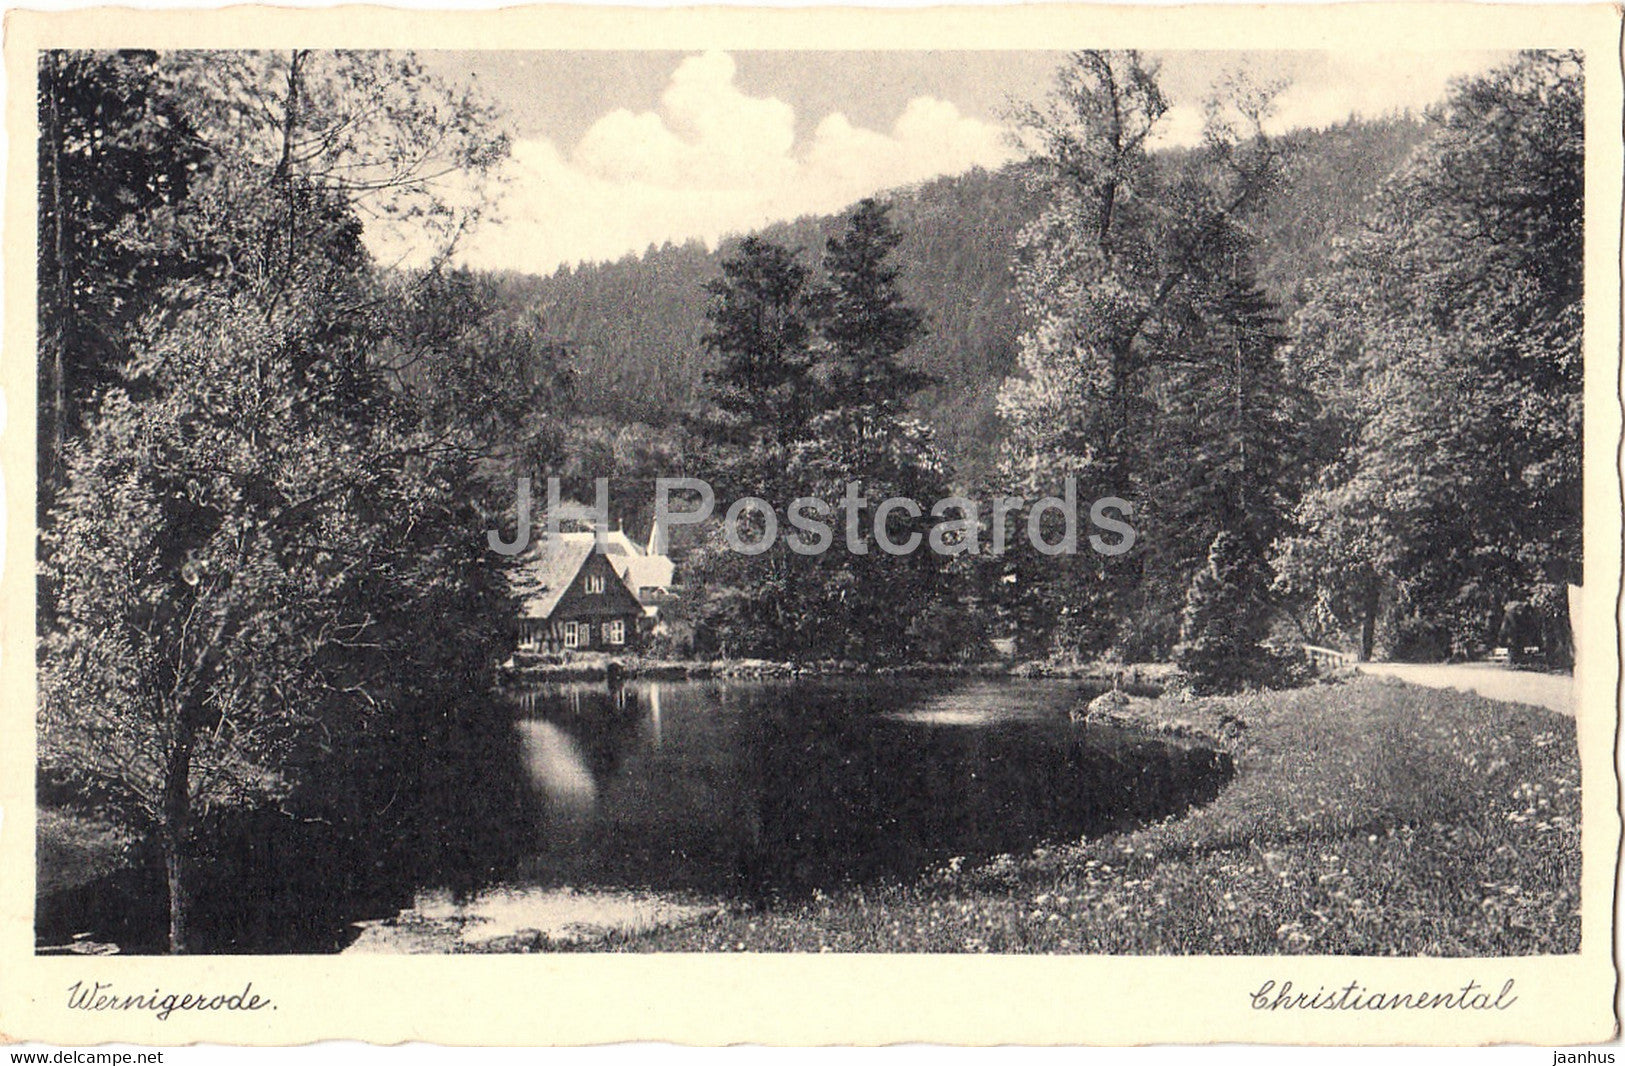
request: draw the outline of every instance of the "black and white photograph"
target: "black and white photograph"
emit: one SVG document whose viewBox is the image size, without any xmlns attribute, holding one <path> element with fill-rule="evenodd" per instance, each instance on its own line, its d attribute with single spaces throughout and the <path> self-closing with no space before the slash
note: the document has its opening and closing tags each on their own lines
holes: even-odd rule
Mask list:
<svg viewBox="0 0 1625 1066">
<path fill-rule="evenodd" d="M 1611 320 L 1586 315 L 1599 278 L 1618 300 L 1618 228 L 1588 248 L 1588 138 L 1620 136 L 1588 119 L 1588 85 L 1616 92 L 1618 52 L 1372 41 L 1309 47 L 954 47 L 557 47 L 523 36 L 477 48 L 308 46 L 152 47 L 134 32 L 128 46 L 14 48 L 12 199 L 26 202 L 33 248 L 7 229 L 8 264 L 26 266 L 35 366 L 32 401 L 11 391 L 6 444 L 34 485 L 8 484 L 7 511 L 34 603 L 6 650 L 32 655 L 31 780 L 31 964 L 53 975 L 28 992 L 65 1017 L 290 1011 L 270 982 L 198 978 L 269 956 L 322 956 L 341 968 L 435 955 L 894 956 L 1269 960 L 1223 990 L 1238 1016 L 1505 1017 L 1539 1000 L 1518 960 L 1592 960 L 1612 982 L 1617 650 L 1618 543 L 1587 543 L 1588 507 L 1620 505 L 1585 453 L 1617 451 L 1617 382 Z M 173 989 L 155 977 L 174 955 L 213 959 Z M 1380 965 L 1421 959 L 1454 965 L 1423 981 Z M 127 980 L 85 968 L 148 958 Z"/>
</svg>

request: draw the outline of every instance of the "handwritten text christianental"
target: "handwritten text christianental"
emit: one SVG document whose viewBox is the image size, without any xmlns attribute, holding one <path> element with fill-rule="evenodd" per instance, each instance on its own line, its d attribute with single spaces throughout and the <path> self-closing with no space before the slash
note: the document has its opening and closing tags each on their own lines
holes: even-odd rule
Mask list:
<svg viewBox="0 0 1625 1066">
<path fill-rule="evenodd" d="M 1373 992 L 1357 982 L 1329 990 L 1322 985 L 1313 993 L 1294 991 L 1292 982 L 1267 980 L 1250 996 L 1252 1009 L 1260 1010 L 1506 1010 L 1518 1001 L 1513 992 L 1515 981 L 1508 979 L 1497 994 L 1492 994 L 1476 981 L 1470 981 L 1458 990 L 1444 991 Z"/>
</svg>

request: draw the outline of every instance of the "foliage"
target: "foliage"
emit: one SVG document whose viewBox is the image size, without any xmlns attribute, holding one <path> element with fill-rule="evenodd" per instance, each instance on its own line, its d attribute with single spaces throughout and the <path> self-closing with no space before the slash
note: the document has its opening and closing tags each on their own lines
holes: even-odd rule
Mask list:
<svg viewBox="0 0 1625 1066">
<path fill-rule="evenodd" d="M 1084 52 L 1063 67 L 1049 102 L 1022 115 L 1045 207 L 1023 234 L 1017 285 L 1030 323 L 1020 340 L 1019 371 L 1000 390 L 1000 412 L 1008 428 L 1002 484 L 1030 500 L 1072 475 L 1085 502 L 1113 494 L 1135 502 L 1136 547 L 1110 566 L 1085 558 L 1016 575 L 1015 594 L 1033 603 L 1028 613 L 1055 619 L 1055 640 L 1087 655 L 1115 647 L 1132 658 L 1165 655 L 1175 636 L 1187 583 L 1217 533 L 1230 532 L 1259 553 L 1281 531 L 1296 493 L 1303 446 L 1296 427 L 1306 399 L 1289 382 L 1278 352 L 1282 340 L 1269 298 L 1256 287 L 1251 264 L 1259 256 L 1255 222 L 1283 178 L 1281 149 L 1261 131 L 1272 90 L 1237 82 L 1210 103 L 1204 147 L 1166 159 L 1153 156 L 1147 146 L 1166 110 L 1154 66 L 1135 53 Z"/>
<path fill-rule="evenodd" d="M 1250 547 L 1230 532 L 1221 532 L 1214 538 L 1205 567 L 1198 571 L 1191 582 L 1183 617 L 1180 642 L 1174 650 L 1174 660 L 1190 678 L 1196 694 L 1235 692 L 1255 677 L 1264 653 L 1261 642 L 1267 631 L 1268 620 L 1261 594 L 1267 583 L 1265 569 L 1255 547 Z"/>
<path fill-rule="evenodd" d="M 128 347 L 131 332 L 149 308 L 154 290 L 166 282 L 195 275 L 201 267 L 180 249 L 143 238 L 142 229 L 152 220 L 166 216 L 183 202 L 207 157 L 189 116 L 157 82 L 158 56 L 149 52 L 112 53 L 49 51 L 40 53 L 38 95 L 39 138 L 38 259 L 40 506 L 44 514 L 63 478 L 63 449 L 81 431 L 86 408 L 96 389 L 111 381 Z"/>
<path fill-rule="evenodd" d="M 907 652 L 910 619 L 942 594 L 942 557 L 923 548 L 902 557 L 885 554 L 869 533 L 874 506 L 893 496 L 931 503 L 945 492 L 929 431 L 906 414 L 907 392 L 923 383 L 924 376 L 901 360 L 924 327 L 919 313 L 904 303 L 890 256 L 901 240 L 882 205 L 867 200 L 852 211 L 845 231 L 825 248 L 820 281 L 812 287 L 796 253 L 756 238 L 745 239 L 713 285 L 706 342 L 720 356 L 711 394 L 724 416 L 700 423 L 709 443 L 706 464 L 720 500 L 754 496 L 773 505 L 779 542 L 762 555 L 734 551 L 717 525 L 687 559 L 693 585 L 708 589 L 693 611 L 702 649 L 775 657 L 895 658 Z M 842 500 L 850 482 L 865 503 L 855 520 L 867 551 L 848 551 L 845 518 L 833 512 L 823 516 L 833 535 L 827 551 L 798 553 L 792 545 L 813 543 L 794 528 L 789 509 L 796 499 Z M 929 519 L 893 510 L 886 523 L 893 544 L 928 532 Z M 751 512 L 746 542 L 765 534 L 767 518 Z"/>
<path fill-rule="evenodd" d="M 701 340 L 720 365 L 708 374 L 710 401 L 730 423 L 708 427 L 709 436 L 785 450 L 804 430 L 807 419 L 813 413 L 810 336 L 806 305 L 808 270 L 788 248 L 751 236 L 742 240 L 735 255 L 722 263 L 722 276 L 705 286 L 712 299 L 705 314 L 709 328 Z"/>
<path fill-rule="evenodd" d="M 478 173 L 503 147 L 473 128 L 482 112 L 429 81 L 403 56 L 172 53 L 145 68 L 146 89 L 184 115 L 207 152 L 181 199 L 142 220 L 142 237 L 197 264 L 195 276 L 150 278 L 137 303 L 149 309 L 65 452 L 67 476 L 41 540 L 40 759 L 43 786 L 72 785 L 75 793 L 158 846 L 167 872 L 170 950 L 187 950 L 192 887 L 222 825 L 258 810 L 342 825 L 373 805 L 366 792 L 415 776 L 398 738 L 428 739 L 511 646 L 509 592 L 481 551 L 488 464 L 547 445 L 535 418 L 539 355 L 528 336 L 478 314 L 472 279 L 432 271 L 409 279 L 379 277 L 360 241 L 362 210 L 436 226 L 469 215 L 425 186 L 438 152 Z"/>
<path fill-rule="evenodd" d="M 1579 582 L 1581 565 L 1583 104 L 1580 58 L 1570 53 L 1525 53 L 1509 65 L 1460 84 L 1432 121 L 1437 131 L 1382 193 L 1362 235 L 1343 246 L 1303 312 L 1298 355 L 1327 403 L 1320 436 L 1338 445 L 1303 507 L 1304 535 L 1281 552 L 1282 586 L 1330 625 L 1362 625 L 1362 650 L 1369 655 L 1379 612 L 1401 629 L 1443 631 L 1451 655 L 1477 654 L 1493 643 L 1508 604 L 1532 602 L 1541 618 L 1546 648 L 1558 660 L 1569 654 L 1565 585 Z"/>
<path fill-rule="evenodd" d="M 860 202 L 848 215 L 846 231 L 827 244 L 823 265 L 826 279 L 810 297 L 810 314 L 819 323 L 821 385 L 830 398 L 825 406 L 890 421 L 902 415 L 909 397 L 930 382 L 927 376 L 898 358 L 925 333 L 922 313 L 904 303 L 898 284 L 900 269 L 889 261 L 903 237 L 888 218 L 889 208 L 871 197 Z"/>
</svg>

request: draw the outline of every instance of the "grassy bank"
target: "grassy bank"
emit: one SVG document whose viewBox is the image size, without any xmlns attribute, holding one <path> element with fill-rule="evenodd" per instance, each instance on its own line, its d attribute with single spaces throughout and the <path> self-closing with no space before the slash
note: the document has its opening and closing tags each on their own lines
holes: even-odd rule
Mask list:
<svg viewBox="0 0 1625 1066">
<path fill-rule="evenodd" d="M 1128 833 L 972 866 L 957 861 L 911 885 L 843 889 L 776 910 L 728 912 L 701 924 L 623 939 L 620 950 L 818 951 L 1486 955 L 1570 952 L 1579 949 L 1580 778 L 1572 721 L 1542 709 L 1493 702 L 1471 695 L 1363 678 L 1349 683 L 1192 704 L 1137 700 L 1124 712 L 1148 725 L 1179 721 L 1181 732 L 1210 735 L 1235 756 L 1238 776 L 1213 804 L 1182 817 Z"/>
<path fill-rule="evenodd" d="M 130 863 L 135 843 L 128 834 L 113 824 L 50 806 L 40 806 L 37 811 L 36 855 L 37 889 L 42 896 L 77 888 L 122 869 Z"/>
</svg>

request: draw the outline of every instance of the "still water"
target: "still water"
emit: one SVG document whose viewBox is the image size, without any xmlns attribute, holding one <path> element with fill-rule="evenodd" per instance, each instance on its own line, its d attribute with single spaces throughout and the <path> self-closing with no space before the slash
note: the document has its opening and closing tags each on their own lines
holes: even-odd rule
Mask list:
<svg viewBox="0 0 1625 1066">
<path fill-rule="evenodd" d="M 503 928 L 491 907 L 517 909 L 514 927 L 541 928 L 537 900 L 559 925 L 599 899 L 655 900 L 663 907 L 736 899 L 767 903 L 849 883 L 911 879 L 956 857 L 976 860 L 1132 826 L 1212 799 L 1230 772 L 1207 750 L 1070 722 L 1067 709 L 1093 693 L 1069 682 L 838 680 L 834 681 L 635 682 L 612 693 L 604 684 L 542 686 L 492 704 L 471 695 L 471 712 L 400 733 L 396 747 L 374 749 L 330 785 L 369 784 L 371 802 L 349 802 L 363 813 L 349 821 L 263 810 L 214 825 L 193 875 L 192 922 L 198 951 L 263 953 L 337 951 L 356 940 L 359 922 L 479 902 L 486 935 Z M 37 942 L 48 947 L 86 938 L 136 952 L 164 951 L 168 907 L 161 864 L 151 857 L 73 890 L 43 896 L 35 914 Z"/>
<path fill-rule="evenodd" d="M 1211 799 L 1225 781 L 1210 752 L 1073 723 L 1066 710 L 1088 692 L 1073 683 L 991 681 L 915 682 L 863 680 L 804 682 L 635 682 L 612 693 L 605 685 L 545 685 L 517 696 L 515 731 L 532 806 L 528 840 L 516 841 L 512 882 L 534 886 L 641 888 L 768 899 L 853 882 L 909 878 L 958 856 L 972 860 L 1123 828 Z"/>
</svg>

